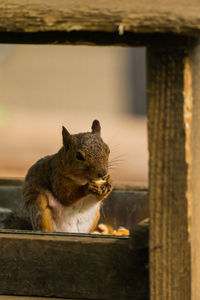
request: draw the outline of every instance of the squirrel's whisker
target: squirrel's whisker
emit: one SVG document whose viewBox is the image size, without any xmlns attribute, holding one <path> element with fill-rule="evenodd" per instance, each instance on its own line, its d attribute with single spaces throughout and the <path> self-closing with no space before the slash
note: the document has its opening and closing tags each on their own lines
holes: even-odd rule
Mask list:
<svg viewBox="0 0 200 300">
<path fill-rule="evenodd" d="M 110 166 L 114 165 L 118 165 L 122 163 L 124 161 L 122 160 L 114 160 L 116 161 L 111 161 L 107 164 Z"/>
<path fill-rule="evenodd" d="M 108 170 L 113 170 L 117 169 L 117 165 L 116 167 L 108 167 Z"/>
<path fill-rule="evenodd" d="M 117 159 L 115 160 L 111 160 L 110 163 L 121 162 L 125 161 L 122 159 Z"/>
</svg>

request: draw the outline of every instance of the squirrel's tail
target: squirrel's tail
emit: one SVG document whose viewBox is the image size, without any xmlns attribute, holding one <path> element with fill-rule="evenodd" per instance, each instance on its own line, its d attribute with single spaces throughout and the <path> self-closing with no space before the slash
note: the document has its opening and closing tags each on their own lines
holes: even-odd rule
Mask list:
<svg viewBox="0 0 200 300">
<path fill-rule="evenodd" d="M 21 215 L 20 213 L 20 215 L 16 212 L 10 209 L 0 207 L 0 229 L 4 229 L 23 230 L 33 230 L 32 227 L 30 218 L 27 214 Z"/>
</svg>

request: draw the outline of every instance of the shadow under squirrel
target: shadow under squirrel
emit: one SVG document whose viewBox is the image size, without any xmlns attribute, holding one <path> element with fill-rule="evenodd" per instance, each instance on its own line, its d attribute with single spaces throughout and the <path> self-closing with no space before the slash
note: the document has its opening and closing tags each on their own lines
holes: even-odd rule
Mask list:
<svg viewBox="0 0 200 300">
<path fill-rule="evenodd" d="M 93 231 L 98 223 L 101 200 L 107 197 L 112 190 L 113 185 L 109 175 L 107 175 L 108 169 L 109 147 L 104 142 L 100 136 L 101 129 L 99 121 L 94 120 L 92 126 L 92 132 L 82 133 L 71 135 L 64 126 L 62 129 L 63 145 L 59 151 L 53 155 L 44 157 L 35 163 L 29 170 L 26 176 L 23 188 L 23 198 L 25 206 L 31 221 L 33 230 L 48 232 L 76 232 L 89 233 Z M 100 178 L 101 184 L 97 184 Z"/>
</svg>

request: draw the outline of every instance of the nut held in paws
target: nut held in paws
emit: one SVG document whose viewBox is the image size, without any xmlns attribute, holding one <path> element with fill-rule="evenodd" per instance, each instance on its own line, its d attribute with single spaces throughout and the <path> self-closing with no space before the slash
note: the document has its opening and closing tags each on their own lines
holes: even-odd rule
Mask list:
<svg viewBox="0 0 200 300">
<path fill-rule="evenodd" d="M 92 182 L 100 186 L 104 184 L 105 182 L 106 184 L 106 180 L 100 179 L 96 180 L 92 180 Z"/>
</svg>

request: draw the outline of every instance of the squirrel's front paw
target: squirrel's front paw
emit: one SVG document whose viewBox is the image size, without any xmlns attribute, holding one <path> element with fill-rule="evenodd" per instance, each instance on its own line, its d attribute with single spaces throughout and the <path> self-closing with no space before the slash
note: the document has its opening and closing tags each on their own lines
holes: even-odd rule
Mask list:
<svg viewBox="0 0 200 300">
<path fill-rule="evenodd" d="M 88 183 L 88 188 L 89 192 L 96 195 L 99 201 L 105 198 L 109 195 L 113 188 L 113 183 L 109 175 L 108 175 L 102 179 L 96 180 L 94 180 Z"/>
</svg>

